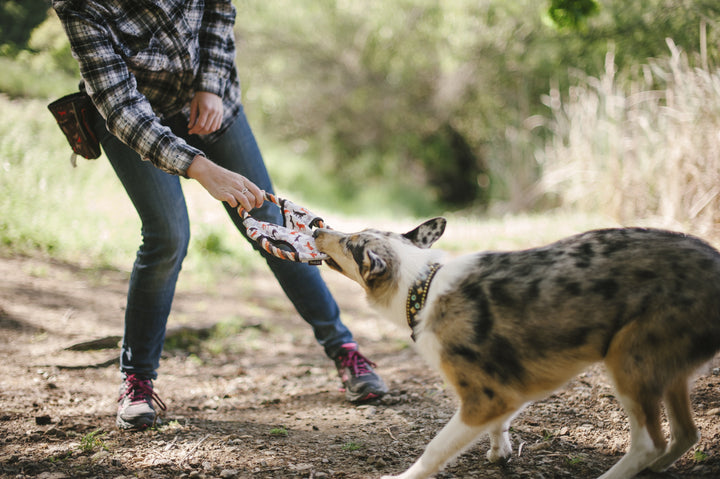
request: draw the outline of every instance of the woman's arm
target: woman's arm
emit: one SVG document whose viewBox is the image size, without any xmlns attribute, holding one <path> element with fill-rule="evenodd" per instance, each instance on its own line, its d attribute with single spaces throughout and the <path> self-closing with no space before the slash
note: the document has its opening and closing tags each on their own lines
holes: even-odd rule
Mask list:
<svg viewBox="0 0 720 479">
<path fill-rule="evenodd" d="M 72 2 L 56 2 L 56 10 L 68 36 L 73 54 L 78 61 L 86 89 L 101 114 L 105 119 L 110 132 L 159 168 L 172 174 L 185 176 L 187 169 L 195 157 L 201 152 L 173 134 L 170 129 L 162 125 L 146 97 L 138 91 L 136 82 L 126 62 L 113 46 L 109 29 L 102 18 L 85 8 L 72 8 Z"/>
</svg>

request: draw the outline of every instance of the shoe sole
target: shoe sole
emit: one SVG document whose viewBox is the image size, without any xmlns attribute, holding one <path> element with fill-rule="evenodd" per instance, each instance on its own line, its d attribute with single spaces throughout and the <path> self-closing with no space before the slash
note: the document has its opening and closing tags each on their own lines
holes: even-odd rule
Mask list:
<svg viewBox="0 0 720 479">
<path fill-rule="evenodd" d="M 348 390 L 345 391 L 345 396 L 348 401 L 354 403 L 360 403 L 373 400 L 379 399 L 383 397 L 388 391 L 362 391 L 353 393 Z"/>
<path fill-rule="evenodd" d="M 156 416 L 153 418 L 140 417 L 134 422 L 130 422 L 125 420 L 118 416 L 116 419 L 116 425 L 119 429 L 126 430 L 136 430 L 141 431 L 153 427 L 163 424 L 160 418 Z"/>
</svg>

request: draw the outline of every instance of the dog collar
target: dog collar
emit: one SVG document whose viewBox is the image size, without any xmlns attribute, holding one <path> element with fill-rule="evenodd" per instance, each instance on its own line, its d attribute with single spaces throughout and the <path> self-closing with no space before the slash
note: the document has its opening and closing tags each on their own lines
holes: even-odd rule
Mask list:
<svg viewBox="0 0 720 479">
<path fill-rule="evenodd" d="M 422 309 L 424 307 L 431 281 L 441 266 L 439 263 L 432 263 L 428 270 L 419 276 L 408 291 L 406 306 L 406 317 L 409 326 L 413 332 L 411 336 L 414 342 L 414 329 L 416 323 L 416 317 Z"/>
</svg>

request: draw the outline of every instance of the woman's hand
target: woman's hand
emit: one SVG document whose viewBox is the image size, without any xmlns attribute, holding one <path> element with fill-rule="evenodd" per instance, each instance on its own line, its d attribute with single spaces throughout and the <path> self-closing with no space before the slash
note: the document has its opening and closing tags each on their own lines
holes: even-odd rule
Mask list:
<svg viewBox="0 0 720 479">
<path fill-rule="evenodd" d="M 221 201 L 226 202 L 233 208 L 242 208 L 249 211 L 262 205 L 264 201 L 264 192 L 252 182 L 243 176 L 219 166 L 202 155 L 196 155 L 186 172 L 187 176 L 196 180 L 215 198 Z"/>
<path fill-rule="evenodd" d="M 223 106 L 222 99 L 218 96 L 210 92 L 198 91 L 195 94 L 190 104 L 190 115 L 188 125 L 188 133 L 191 134 L 205 135 L 213 132 L 219 129 L 222 124 L 223 116 Z"/>
</svg>

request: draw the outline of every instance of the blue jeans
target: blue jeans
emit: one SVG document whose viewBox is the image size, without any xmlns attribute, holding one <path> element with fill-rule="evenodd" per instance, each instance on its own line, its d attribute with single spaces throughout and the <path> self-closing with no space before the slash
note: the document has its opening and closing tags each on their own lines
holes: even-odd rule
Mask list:
<svg viewBox="0 0 720 479">
<path fill-rule="evenodd" d="M 167 322 L 180 269 L 188 247 L 190 235 L 189 220 L 180 178 L 159 170 L 107 131 L 99 115 L 94 127 L 104 151 L 139 215 L 142 223 L 142 242 L 137 253 L 129 283 L 120 366 L 123 372 L 155 379 L 164 341 Z M 352 334 L 341 321 L 337 305 L 315 266 L 281 260 L 268 254 L 253 241 L 248 240 L 263 256 L 287 296 L 303 319 L 310 324 L 317 340 L 330 358 L 335 356 L 342 344 L 354 342 Z M 267 192 L 274 192 L 261 153 L 243 111 L 216 142 L 207 145 L 196 136 L 188 138 L 186 124 L 180 119 L 170 119 L 167 123 L 177 135 L 185 138 L 219 165 L 243 175 Z M 273 204 L 266 201 L 263 207 L 251 211 L 254 218 L 282 225 L 281 211 Z M 223 203 L 231 219 L 239 231 L 247 238 L 240 218 L 236 210 Z"/>
</svg>

